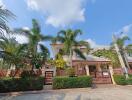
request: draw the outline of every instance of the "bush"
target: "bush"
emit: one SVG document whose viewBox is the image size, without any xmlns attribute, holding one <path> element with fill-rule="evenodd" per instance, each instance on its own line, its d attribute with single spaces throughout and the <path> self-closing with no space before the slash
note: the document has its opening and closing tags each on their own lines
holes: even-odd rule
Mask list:
<svg viewBox="0 0 132 100">
<path fill-rule="evenodd" d="M 4 92 L 8 92 L 21 91 L 38 90 L 39 90 L 43 89 L 44 79 L 43 77 L 36 77 L 30 78 L 32 77 L 28 78 L 30 77 L 26 78 L 4 78 L 0 79 L 0 93 Z"/>
<path fill-rule="evenodd" d="M 72 67 L 68 68 L 67 69 L 67 73 L 70 77 L 74 77 L 75 76 L 75 72 L 74 68 L 70 68 Z"/>
<path fill-rule="evenodd" d="M 74 88 L 79 88 L 90 87 L 92 83 L 92 78 L 89 76 L 82 76 L 80 77 L 55 77 L 53 80 L 53 89 L 59 89 Z"/>
<path fill-rule="evenodd" d="M 121 85 L 127 85 L 127 82 L 124 75 L 114 75 L 114 79 L 116 83 L 116 84 Z"/>
<path fill-rule="evenodd" d="M 127 84 L 128 85 L 132 85 L 132 78 L 130 76 L 130 78 L 126 80 Z"/>
<path fill-rule="evenodd" d="M 26 70 L 22 72 L 20 76 L 23 78 L 32 77 L 36 77 L 37 76 L 34 71 L 30 70 Z"/>
</svg>

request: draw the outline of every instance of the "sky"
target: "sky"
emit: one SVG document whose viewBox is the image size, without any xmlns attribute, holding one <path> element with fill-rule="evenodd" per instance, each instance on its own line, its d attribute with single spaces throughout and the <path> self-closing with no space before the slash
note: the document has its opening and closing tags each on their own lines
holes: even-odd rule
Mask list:
<svg viewBox="0 0 132 100">
<path fill-rule="evenodd" d="M 101 46 L 108 45 L 111 43 L 112 39 L 112 34 L 119 34 L 120 32 L 124 32 L 124 35 L 128 35 L 131 39 L 132 37 L 132 0 L 0 0 L 0 5 L 5 5 L 3 6 L 13 12 L 16 16 L 16 20 L 10 20 L 8 25 L 12 28 L 16 28 L 27 27 L 31 28 L 32 26 L 31 20 L 34 18 L 37 19 L 40 24 L 41 28 L 42 34 L 47 35 L 51 35 L 56 36 L 56 34 L 59 30 L 64 29 L 72 28 L 73 29 L 80 29 L 83 31 L 83 35 L 79 36 L 77 40 L 84 40 L 88 41 L 91 45 L 91 47 L 97 47 Z M 19 37 L 20 38 L 16 39 L 22 43 L 26 41 L 26 39 Z M 46 42 L 45 45 L 51 50 L 49 43 Z M 127 42 L 131 44 L 132 41 Z"/>
</svg>

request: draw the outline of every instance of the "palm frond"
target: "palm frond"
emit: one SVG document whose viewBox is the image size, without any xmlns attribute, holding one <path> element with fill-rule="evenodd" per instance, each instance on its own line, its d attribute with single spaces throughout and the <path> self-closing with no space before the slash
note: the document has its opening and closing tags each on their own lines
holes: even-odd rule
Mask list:
<svg viewBox="0 0 132 100">
<path fill-rule="evenodd" d="M 12 19 L 10 18 L 15 19 L 15 15 L 10 11 L 6 9 L 3 9 L 1 5 L 0 10 L 0 33 L 3 34 L 3 30 L 7 31 L 5 32 L 8 33 L 9 29 L 9 27 L 7 25 L 8 19 Z"/>
<path fill-rule="evenodd" d="M 76 30 L 72 33 L 74 33 L 73 36 L 75 39 L 78 35 L 82 35 L 83 34 L 81 30 L 79 29 Z"/>
<path fill-rule="evenodd" d="M 37 20 L 36 19 L 32 19 L 32 26 L 33 24 L 32 32 L 35 34 L 39 34 L 41 31 L 40 25 L 39 25 Z"/>
<path fill-rule="evenodd" d="M 46 58 L 50 56 L 50 53 L 47 47 L 46 48 L 43 44 L 39 44 L 42 55 Z"/>
<path fill-rule="evenodd" d="M 43 41 L 49 41 L 53 39 L 53 36 L 48 35 L 46 36 L 40 35 Z"/>
<path fill-rule="evenodd" d="M 76 49 L 78 48 L 74 49 L 74 52 L 81 58 L 85 60 L 86 60 L 86 58 L 82 52 L 78 49 Z"/>
<path fill-rule="evenodd" d="M 62 30 L 57 33 L 59 37 L 61 34 L 62 36 L 66 36 L 66 31 L 64 30 Z"/>
</svg>

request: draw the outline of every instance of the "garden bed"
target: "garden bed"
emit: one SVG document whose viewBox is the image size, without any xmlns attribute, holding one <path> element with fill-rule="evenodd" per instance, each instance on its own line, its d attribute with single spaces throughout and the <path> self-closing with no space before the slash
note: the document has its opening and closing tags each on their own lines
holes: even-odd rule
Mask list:
<svg viewBox="0 0 132 100">
<path fill-rule="evenodd" d="M 124 75 L 114 75 L 114 79 L 117 85 L 132 85 L 132 75 L 129 75 L 129 78 L 127 80 Z"/>
<path fill-rule="evenodd" d="M 6 92 L 10 92 L 23 91 L 38 90 L 42 90 L 43 88 L 44 81 L 44 77 L 30 77 L 26 78 L 1 78 L 0 81 L 0 93 Z"/>
<path fill-rule="evenodd" d="M 54 77 L 53 82 L 53 89 L 59 89 L 74 88 L 80 88 L 91 87 L 92 83 L 92 78 L 89 76 L 80 76 L 78 77 Z"/>
</svg>

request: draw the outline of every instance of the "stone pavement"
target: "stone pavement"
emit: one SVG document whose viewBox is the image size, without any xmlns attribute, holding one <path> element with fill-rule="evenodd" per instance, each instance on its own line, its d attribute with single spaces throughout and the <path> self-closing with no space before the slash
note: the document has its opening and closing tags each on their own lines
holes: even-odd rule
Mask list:
<svg viewBox="0 0 132 100">
<path fill-rule="evenodd" d="M 13 93 L 9 95 L 9 94 L 1 96 L 0 95 L 0 100 L 132 100 L 132 86 L 121 86 L 107 85 L 103 85 L 101 86 L 97 86 L 97 88 L 95 89 L 88 88 L 74 89 L 70 89 L 54 90 L 45 90 L 37 92 L 32 92 L 28 93 L 30 92 L 24 93 Z"/>
</svg>

